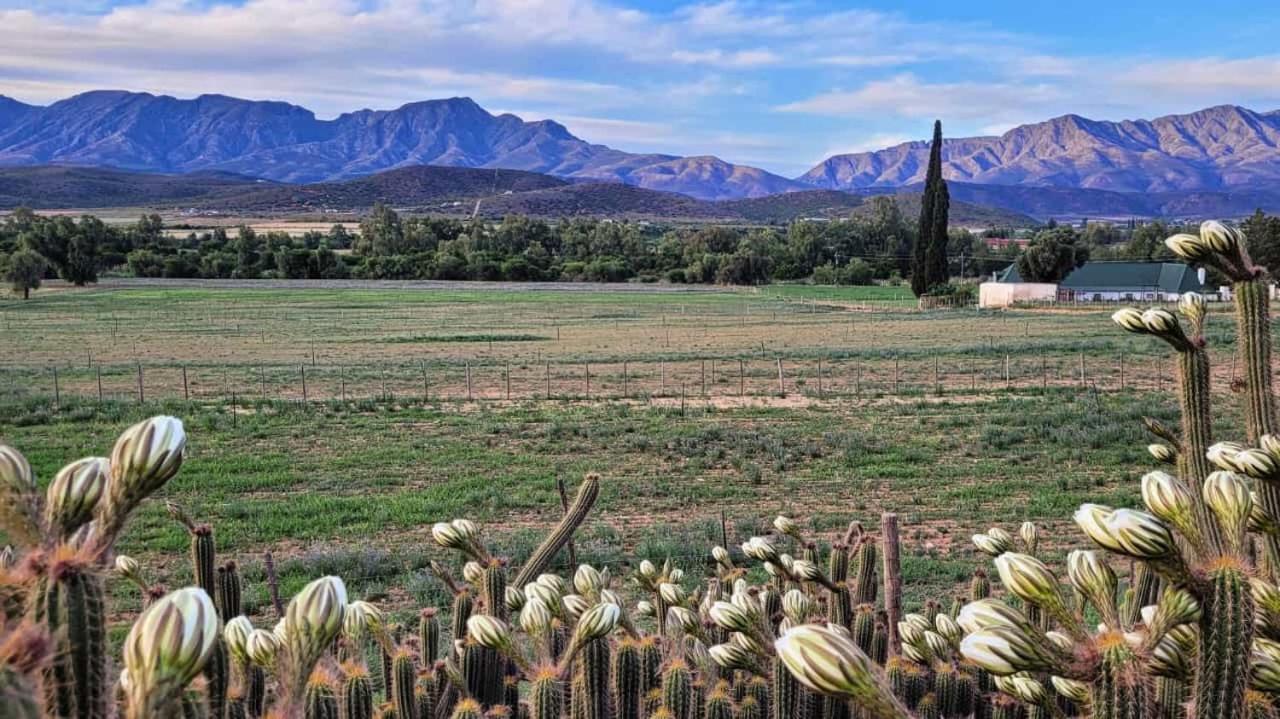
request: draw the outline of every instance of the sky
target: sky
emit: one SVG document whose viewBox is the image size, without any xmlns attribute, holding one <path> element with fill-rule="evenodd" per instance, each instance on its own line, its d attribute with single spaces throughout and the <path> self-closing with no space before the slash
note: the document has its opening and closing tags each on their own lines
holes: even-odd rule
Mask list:
<svg viewBox="0 0 1280 719">
<path fill-rule="evenodd" d="M 297 103 L 325 118 L 361 108 L 386 109 L 425 99 L 468 95 L 490 111 L 559 121 L 581 138 L 629 151 L 715 156 L 794 177 L 832 154 L 870 150 L 929 136 L 936 117 L 949 137 L 1002 133 L 1016 125 L 1071 113 L 1107 120 L 1147 118 L 1229 103 L 1266 111 L 1280 109 L 1280 4 L 1251 0 L 1070 0 L 795 2 L 634 0 L 0 0 L 0 94 L 42 105 L 91 89 L 120 89 L 188 97 L 209 93 Z"/>
</svg>

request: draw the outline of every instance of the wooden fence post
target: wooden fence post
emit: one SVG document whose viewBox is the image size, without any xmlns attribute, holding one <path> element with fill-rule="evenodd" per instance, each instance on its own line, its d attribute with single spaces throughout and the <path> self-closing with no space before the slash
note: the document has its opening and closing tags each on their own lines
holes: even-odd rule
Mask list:
<svg viewBox="0 0 1280 719">
<path fill-rule="evenodd" d="M 822 359 L 820 356 L 817 361 L 817 386 L 819 400 L 823 399 L 823 388 L 822 365 Z"/>
<path fill-rule="evenodd" d="M 1082 349 L 1079 353 L 1080 386 L 1084 388 L 1087 384 L 1085 364 L 1085 357 Z"/>
<path fill-rule="evenodd" d="M 627 361 L 624 359 L 623 366 L 623 398 L 625 399 L 629 398 L 629 388 L 628 365 Z"/>
<path fill-rule="evenodd" d="M 783 370 L 782 361 L 779 356 L 777 360 L 778 388 L 779 394 L 785 394 L 785 388 Z"/>
<path fill-rule="evenodd" d="M 584 363 L 585 392 L 587 400 L 591 398 L 590 372 L 589 363 Z"/>
<path fill-rule="evenodd" d="M 546 397 L 548 400 L 552 398 L 551 387 L 550 363 L 546 361 L 545 368 L 545 387 Z"/>
<path fill-rule="evenodd" d="M 1004 366 L 1005 382 L 1007 391 L 1011 387 L 1010 354 L 1006 353 Z"/>
<path fill-rule="evenodd" d="M 511 375 L 510 362 L 507 362 L 505 368 L 505 387 L 506 391 L 505 393 L 507 402 L 511 400 Z"/>
<path fill-rule="evenodd" d="M 472 402 L 473 396 L 472 383 L 471 370 L 469 362 L 465 363 L 466 382 L 467 400 Z"/>
<path fill-rule="evenodd" d="M 187 373 L 187 369 L 184 364 L 182 367 L 182 377 L 184 396 L 184 401 L 189 401 L 189 391 Z"/>
<path fill-rule="evenodd" d="M 705 398 L 707 394 L 706 381 L 706 360 L 702 359 L 700 362 L 701 386 L 701 395 Z"/>
<path fill-rule="evenodd" d="M 306 378 L 306 366 L 305 364 L 300 367 L 301 373 L 301 377 L 303 401 L 305 405 L 308 401 L 308 394 Z"/>
<path fill-rule="evenodd" d="M 900 364 L 899 359 L 895 356 L 894 363 L 894 377 L 893 382 L 895 395 L 899 394 L 900 386 Z"/>
<path fill-rule="evenodd" d="M 139 362 L 137 365 L 137 378 L 138 400 L 139 404 L 143 404 L 145 402 L 144 387 L 143 370 Z"/>
<path fill-rule="evenodd" d="M 660 359 L 660 395 L 665 395 L 666 387 L 665 361 Z"/>
<path fill-rule="evenodd" d="M 897 626 L 901 618 L 902 586 L 898 518 L 896 513 L 883 513 L 881 518 L 883 567 L 885 587 L 885 607 L 888 617 L 888 631 L 891 656 L 896 656 L 901 649 Z"/>
<path fill-rule="evenodd" d="M 98 396 L 98 401 L 100 405 L 104 400 L 101 371 L 101 367 L 99 364 L 96 368 L 96 372 Z"/>
<path fill-rule="evenodd" d="M 60 389 L 56 364 L 52 369 L 55 394 L 55 411 L 60 408 Z"/>
<path fill-rule="evenodd" d="M 1126 389 L 1125 366 L 1125 355 L 1122 350 L 1119 360 L 1119 377 L 1120 389 L 1122 390 Z"/>
<path fill-rule="evenodd" d="M 933 376 L 935 388 L 935 395 L 941 395 L 941 389 L 939 373 L 939 361 L 936 353 L 933 358 Z"/>
<path fill-rule="evenodd" d="M 739 361 L 740 367 L 740 397 L 745 397 L 745 361 L 740 359 Z"/>
</svg>

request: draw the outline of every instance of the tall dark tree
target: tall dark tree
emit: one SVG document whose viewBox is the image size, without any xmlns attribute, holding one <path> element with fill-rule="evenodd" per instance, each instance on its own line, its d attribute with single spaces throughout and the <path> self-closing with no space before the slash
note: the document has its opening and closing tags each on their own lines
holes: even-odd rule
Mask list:
<svg viewBox="0 0 1280 719">
<path fill-rule="evenodd" d="M 911 282 L 913 292 L 918 296 L 925 294 L 932 288 L 947 282 L 949 278 L 947 257 L 949 201 L 949 192 L 942 174 L 942 130 L 940 121 L 935 121 L 934 130 L 925 185 L 922 196 L 919 230 L 914 249 Z"/>
<path fill-rule="evenodd" d="M 1241 228 L 1246 234 L 1249 254 L 1254 262 L 1267 268 L 1274 278 L 1280 274 L 1280 217 L 1269 216 L 1260 210 L 1242 223 Z"/>
</svg>

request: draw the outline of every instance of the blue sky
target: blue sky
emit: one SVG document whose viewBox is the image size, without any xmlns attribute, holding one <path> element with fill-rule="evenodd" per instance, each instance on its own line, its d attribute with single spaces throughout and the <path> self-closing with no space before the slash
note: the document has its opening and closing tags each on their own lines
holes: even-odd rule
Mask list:
<svg viewBox="0 0 1280 719">
<path fill-rule="evenodd" d="M 950 137 L 1002 132 L 1018 124 L 1072 112 L 1104 120 L 1150 117 L 1231 102 L 1262 110 L 1280 109 L 1280 5 L 1234 0 L 1199 2 L 1134 0 L 891 2 L 609 0 L 38 0 L 0 0 L 0 24 L 7 32 L 0 54 L 0 94 L 42 104 L 92 88 L 115 88 L 188 96 L 209 92 L 298 103 L 325 117 L 364 107 L 388 108 L 423 99 L 467 94 L 492 111 L 559 120 L 582 138 L 631 151 L 708 154 L 794 176 L 833 153 L 867 150 L 926 136 L 936 116 Z"/>
</svg>

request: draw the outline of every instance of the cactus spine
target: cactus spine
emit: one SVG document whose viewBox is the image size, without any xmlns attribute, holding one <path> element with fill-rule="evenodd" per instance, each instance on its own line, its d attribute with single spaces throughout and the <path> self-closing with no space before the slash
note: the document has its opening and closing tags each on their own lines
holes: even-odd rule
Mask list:
<svg viewBox="0 0 1280 719">
<path fill-rule="evenodd" d="M 581 692 L 575 691 L 574 701 L 581 704 L 584 719 L 612 719 L 613 715 L 610 700 L 610 646 L 607 638 L 600 638 L 589 641 L 580 654 L 578 659 L 581 676 Z"/>
<path fill-rule="evenodd" d="M 877 569 L 878 553 L 875 539 L 868 535 L 863 535 L 859 540 L 857 552 L 857 568 L 855 576 L 853 600 L 854 604 L 875 604 L 878 596 Z"/>
<path fill-rule="evenodd" d="M 227 695 L 230 684 L 230 664 L 225 641 L 220 637 L 216 642 L 213 652 L 205 665 L 202 673 L 206 680 L 206 691 L 210 713 L 214 717 L 223 717 L 226 711 Z"/>
<path fill-rule="evenodd" d="M 215 598 L 220 617 L 225 621 L 241 614 L 242 610 L 242 583 L 238 568 L 234 561 L 229 561 L 224 566 L 219 568 L 217 574 L 217 582 L 218 590 Z"/>
<path fill-rule="evenodd" d="M 309 681 L 304 699 L 304 719 L 338 719 L 338 703 L 327 676 L 319 675 Z M 215 717 L 223 716 L 215 711 L 211 716 Z"/>
<path fill-rule="evenodd" d="M 191 536 L 191 558 L 195 584 L 206 592 L 211 598 L 218 596 L 216 584 L 215 559 L 215 545 L 212 527 L 202 524 L 193 527 L 190 532 Z"/>
<path fill-rule="evenodd" d="M 793 719 L 801 716 L 802 706 L 799 683 L 786 668 L 779 659 L 775 658 L 772 663 L 772 678 L 773 682 L 771 694 L 772 712 L 773 719 Z"/>
<path fill-rule="evenodd" d="M 707 698 L 704 715 L 704 719 L 733 719 L 734 715 L 732 702 L 727 694 L 723 689 L 717 689 L 710 694 Z"/>
</svg>

